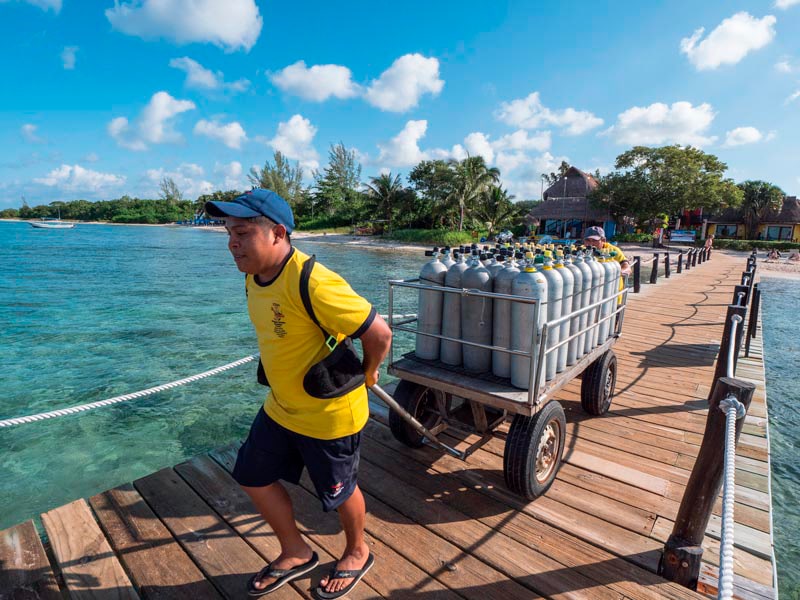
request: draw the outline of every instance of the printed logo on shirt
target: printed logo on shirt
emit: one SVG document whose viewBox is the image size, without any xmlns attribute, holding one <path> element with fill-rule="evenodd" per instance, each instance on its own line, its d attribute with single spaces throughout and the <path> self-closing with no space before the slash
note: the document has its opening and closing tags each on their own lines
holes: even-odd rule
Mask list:
<svg viewBox="0 0 800 600">
<path fill-rule="evenodd" d="M 331 487 L 331 497 L 335 498 L 336 497 L 343 491 L 344 487 L 344 486 L 343 482 L 339 482 L 332 486 Z"/>
<path fill-rule="evenodd" d="M 285 323 L 285 315 L 281 312 L 281 308 L 279 303 L 272 303 L 271 308 L 273 313 L 273 317 L 272 322 L 274 326 L 274 332 L 279 338 L 283 338 L 287 333 L 284 327 Z"/>
</svg>

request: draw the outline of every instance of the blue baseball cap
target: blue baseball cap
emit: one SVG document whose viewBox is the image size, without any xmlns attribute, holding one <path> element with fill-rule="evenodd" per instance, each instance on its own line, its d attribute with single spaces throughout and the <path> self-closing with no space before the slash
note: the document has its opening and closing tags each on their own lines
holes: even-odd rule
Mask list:
<svg viewBox="0 0 800 600">
<path fill-rule="evenodd" d="M 285 226 L 288 233 L 292 232 L 295 225 L 292 210 L 286 200 L 271 190 L 257 188 L 240 195 L 230 202 L 218 201 L 210 201 L 205 203 L 205 211 L 210 216 L 219 218 L 226 217 L 249 218 L 264 216 L 278 224 Z"/>
<path fill-rule="evenodd" d="M 592 226 L 587 228 L 584 234 L 584 239 L 605 239 L 605 231 L 601 227 L 597 226 Z"/>
</svg>

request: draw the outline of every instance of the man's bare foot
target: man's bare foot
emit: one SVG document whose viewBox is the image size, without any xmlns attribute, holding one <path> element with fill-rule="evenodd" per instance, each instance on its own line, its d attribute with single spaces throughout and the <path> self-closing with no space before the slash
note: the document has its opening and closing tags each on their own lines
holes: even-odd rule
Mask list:
<svg viewBox="0 0 800 600">
<path fill-rule="evenodd" d="M 283 552 L 273 561 L 269 565 L 272 569 L 281 570 L 288 570 L 307 563 L 313 557 L 313 551 L 308 545 L 304 549 L 296 552 Z M 253 582 L 253 587 L 260 591 L 278 580 L 274 577 L 265 576 Z"/>
<path fill-rule="evenodd" d="M 336 570 L 345 571 L 357 571 L 362 569 L 367 563 L 370 553 L 369 548 L 364 541 L 360 546 L 353 551 L 343 555 L 336 565 Z M 319 587 L 329 593 L 335 593 L 345 588 L 352 583 L 354 578 L 329 579 L 326 575 L 320 582 Z"/>
</svg>

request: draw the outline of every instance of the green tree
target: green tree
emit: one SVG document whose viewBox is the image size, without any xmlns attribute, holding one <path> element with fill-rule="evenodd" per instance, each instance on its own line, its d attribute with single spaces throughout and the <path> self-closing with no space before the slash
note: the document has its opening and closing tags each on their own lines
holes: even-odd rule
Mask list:
<svg viewBox="0 0 800 600">
<path fill-rule="evenodd" d="M 446 222 L 449 208 L 448 200 L 453 189 L 454 179 L 454 171 L 446 160 L 427 160 L 421 162 L 413 168 L 408 177 L 409 184 L 416 193 L 417 197 L 417 218 L 422 226 L 434 228 L 443 226 Z"/>
<path fill-rule="evenodd" d="M 758 227 L 770 210 L 780 211 L 785 194 L 781 188 L 768 182 L 757 180 L 749 180 L 737 185 L 744 195 L 742 205 L 748 238 L 756 239 Z"/>
<path fill-rule="evenodd" d="M 450 165 L 454 175 L 451 189 L 447 200 L 454 206 L 458 206 L 458 231 L 462 231 L 466 212 L 474 207 L 483 192 L 499 181 L 500 175 L 499 169 L 488 167 L 483 156 L 469 156 L 461 161 L 451 160 Z"/>
<path fill-rule="evenodd" d="M 361 166 L 357 158 L 355 150 L 348 150 L 341 142 L 330 147 L 327 165 L 323 171 L 314 173 L 314 185 L 312 191 L 312 211 L 317 211 L 339 216 L 345 223 L 355 219 L 358 215 L 363 204 L 363 197 L 359 190 L 361 186 Z"/>
<path fill-rule="evenodd" d="M 488 237 L 491 237 L 494 232 L 513 222 L 519 213 L 518 209 L 512 202 L 514 196 L 509 194 L 502 187 L 493 185 L 483 191 L 480 197 L 478 205 L 475 210 L 475 215 L 478 220 L 488 228 Z"/>
<path fill-rule="evenodd" d="M 638 146 L 618 156 L 615 165 L 616 171 L 600 178 L 598 186 L 590 196 L 594 205 L 607 209 L 615 219 L 620 220 L 626 216 L 635 218 L 639 224 L 653 226 L 659 213 L 677 214 L 686 208 L 701 208 L 712 211 L 725 207 L 740 205 L 743 194 L 730 179 L 723 178 L 728 166 L 715 156 L 689 146 L 674 145 L 655 148 Z"/>
<path fill-rule="evenodd" d="M 273 155 L 273 163 L 267 160 L 262 168 L 252 167 L 248 175 L 249 182 L 255 187 L 272 190 L 287 201 L 293 208 L 302 201 L 303 189 L 303 170 L 297 161 L 293 164 L 279 151 L 275 151 Z"/>
<path fill-rule="evenodd" d="M 390 234 L 393 229 L 393 216 L 398 207 L 398 203 L 405 191 L 399 174 L 393 177 L 391 172 L 382 174 L 377 177 L 370 177 L 370 183 L 364 184 L 367 197 L 371 200 L 374 205 L 383 215 L 388 223 L 388 230 Z"/>
<path fill-rule="evenodd" d="M 562 160 L 557 172 L 551 172 L 550 174 L 542 173 L 541 175 L 544 179 L 546 184 L 548 187 L 554 184 L 560 179 L 565 176 L 567 172 L 571 167 L 567 162 Z"/>
</svg>

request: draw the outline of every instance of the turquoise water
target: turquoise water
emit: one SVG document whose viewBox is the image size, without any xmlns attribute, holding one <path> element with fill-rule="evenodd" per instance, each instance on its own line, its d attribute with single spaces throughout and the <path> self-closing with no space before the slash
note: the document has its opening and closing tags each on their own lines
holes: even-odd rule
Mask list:
<svg viewBox="0 0 800 600">
<path fill-rule="evenodd" d="M 769 414 L 774 518 L 774 533 L 780 595 L 782 599 L 800 600 L 800 546 L 797 541 L 800 530 L 800 459 L 797 454 L 800 449 L 800 386 L 797 379 L 800 362 L 800 344 L 798 340 L 797 301 L 800 296 L 800 280 L 768 278 L 759 283 L 762 294 L 762 310 Z"/>
<path fill-rule="evenodd" d="M 73 230 L 37 230 L 24 223 L 0 223 L 0 418 L 19 416 L 96 401 L 173 381 L 258 352 L 246 310 L 242 275 L 237 271 L 226 248 L 226 235 L 217 232 L 185 228 L 79 225 Z M 0 530 L 79 497 L 91 495 L 243 437 L 265 394 L 255 382 L 255 365 L 251 363 L 208 379 L 131 402 L 80 414 L 0 430 Z M 387 312 L 387 279 L 413 276 L 424 259 L 421 255 L 298 241 L 296 246 L 347 277 L 354 289 L 372 301 L 381 313 Z M 410 307 L 401 303 L 394 312 L 409 312 Z"/>
<path fill-rule="evenodd" d="M 180 228 L 83 225 L 64 231 L 36 230 L 23 223 L 0 223 L 0 418 L 25 415 L 95 401 L 168 382 L 224 364 L 258 351 L 245 308 L 242 276 L 235 268 L 226 249 L 226 235 L 210 231 Z M 0 430 L 0 530 L 78 497 L 91 495 L 243 437 L 265 393 L 255 382 L 255 365 L 249 364 L 223 374 L 144 399 L 76 415 Z M 800 466 L 796 457 L 800 419 L 796 370 L 800 360 L 795 303 L 800 294 L 800 281 L 772 279 L 762 282 L 772 456 L 776 551 L 783 598 L 800 598 L 800 552 L 795 537 L 800 528 Z M 342 274 L 384 314 L 387 310 L 387 279 L 414 276 L 424 260 L 420 255 L 301 241 L 295 244 Z M 394 307 L 396 313 L 413 311 L 413 295 Z"/>
</svg>

